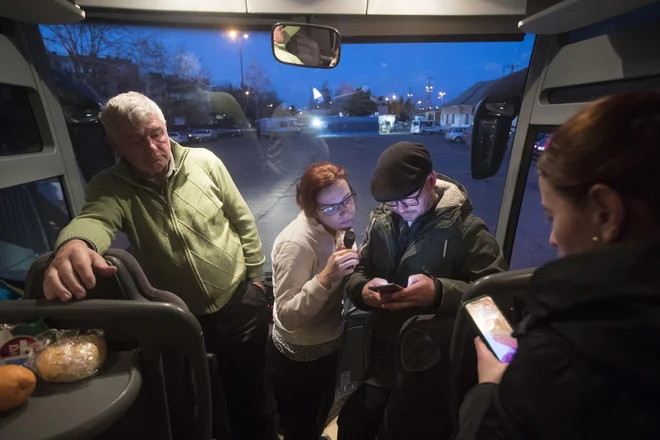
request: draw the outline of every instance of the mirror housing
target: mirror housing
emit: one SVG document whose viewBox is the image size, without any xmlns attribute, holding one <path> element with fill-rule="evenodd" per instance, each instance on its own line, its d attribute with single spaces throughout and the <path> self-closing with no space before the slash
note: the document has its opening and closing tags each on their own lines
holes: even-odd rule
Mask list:
<svg viewBox="0 0 660 440">
<path fill-rule="evenodd" d="M 276 23 L 271 30 L 271 36 L 273 55 L 279 63 L 301 67 L 332 69 L 339 64 L 341 53 L 341 36 L 335 28 L 319 25 L 292 22 Z"/>
<path fill-rule="evenodd" d="M 471 174 L 473 179 L 478 180 L 485 179 L 493 176 L 499 171 L 508 146 L 512 123 L 519 113 L 520 101 L 488 102 L 485 98 L 477 106 L 475 110 L 471 142 Z"/>
<path fill-rule="evenodd" d="M 518 115 L 521 107 L 527 78 L 528 67 L 493 82 L 482 98 L 474 112 L 471 140 L 471 174 L 474 180 L 486 179 L 493 176 L 499 171 L 507 149 L 509 145 L 509 139 L 512 134 L 511 130 L 513 122 Z"/>
</svg>

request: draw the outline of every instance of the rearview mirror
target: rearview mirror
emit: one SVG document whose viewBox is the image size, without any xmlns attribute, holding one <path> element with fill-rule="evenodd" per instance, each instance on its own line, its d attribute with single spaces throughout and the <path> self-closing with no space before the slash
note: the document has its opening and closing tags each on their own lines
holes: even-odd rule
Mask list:
<svg viewBox="0 0 660 440">
<path fill-rule="evenodd" d="M 471 141 L 471 174 L 473 179 L 478 180 L 484 179 L 494 176 L 500 168 L 508 146 L 511 133 L 512 123 L 518 114 L 520 104 L 519 100 L 500 102 L 488 102 L 481 100 L 475 110 Z"/>
<path fill-rule="evenodd" d="M 273 26 L 271 33 L 271 38 L 273 49 L 273 54 L 277 61 L 281 63 L 295 66 L 328 69 L 334 68 L 339 64 L 340 56 L 341 37 L 338 31 L 332 27 L 302 23 L 278 23 Z"/>
</svg>

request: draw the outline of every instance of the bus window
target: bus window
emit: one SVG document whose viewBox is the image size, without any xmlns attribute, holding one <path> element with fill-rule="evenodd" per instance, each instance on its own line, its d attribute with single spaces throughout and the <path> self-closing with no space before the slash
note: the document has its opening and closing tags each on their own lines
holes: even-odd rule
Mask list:
<svg viewBox="0 0 660 440">
<path fill-rule="evenodd" d="M 14 285 L 23 283 L 28 270 L 31 264 L 39 255 L 53 250 L 52 246 L 63 227 L 67 225 L 71 218 L 62 191 L 62 186 L 57 178 L 49 179 L 0 189 L 0 278 Z"/>
<path fill-rule="evenodd" d="M 12 85 L 0 84 L 0 156 L 4 156 L 20 154 L 35 153 L 39 152 L 43 150 L 43 145 L 32 109 L 29 100 L 28 91 L 24 88 Z"/>
<path fill-rule="evenodd" d="M 548 243 L 551 231 L 551 223 L 548 219 L 542 205 L 538 183 L 537 160 L 545 150 L 551 130 L 547 126 L 540 130 L 530 127 L 530 133 L 526 147 L 533 150 L 531 163 L 529 169 L 514 241 L 510 264 L 511 269 L 518 269 L 541 266 L 557 257 L 557 250 Z"/>
<path fill-rule="evenodd" d="M 504 165 L 495 177 L 481 181 L 471 179 L 469 148 L 444 140 L 443 127 L 435 123 L 460 109 L 469 114 L 480 98 L 479 93 L 463 93 L 471 89 L 486 92 L 487 87 L 474 87 L 509 74 L 511 62 L 523 69 L 528 65 L 534 39 L 532 35 L 516 42 L 342 44 L 341 62 L 331 71 L 282 65 L 273 57 L 270 31 L 230 32 L 229 28 L 223 30 L 177 27 L 152 27 L 120 23 L 85 22 L 69 26 L 70 32 L 56 32 L 60 27 L 40 26 L 52 67 L 85 82 L 105 100 L 121 92 L 136 91 L 148 95 L 163 109 L 169 132 L 190 133 L 191 128 L 217 132 L 226 128 L 228 117 L 237 124 L 231 136 L 208 136 L 182 143 L 209 149 L 223 161 L 256 218 L 269 271 L 271 248 L 276 237 L 298 213 L 294 195 L 296 181 L 310 163 L 329 160 L 345 167 L 352 185 L 359 196 L 358 214 L 355 225 L 359 243 L 367 225 L 371 208 L 377 204 L 370 194 L 370 180 L 379 156 L 388 146 L 400 141 L 421 142 L 431 153 L 437 172 L 457 180 L 467 188 L 475 215 L 482 217 L 492 232 L 496 230 L 507 169 Z M 91 38 L 115 42 L 96 53 Z M 431 133 L 437 136 L 417 137 L 411 127 Z M 452 69 L 447 69 L 441 62 L 452 58 Z M 460 125 L 465 121 L 461 118 L 446 125 Z M 379 129 L 388 121 L 391 130 Z"/>
</svg>

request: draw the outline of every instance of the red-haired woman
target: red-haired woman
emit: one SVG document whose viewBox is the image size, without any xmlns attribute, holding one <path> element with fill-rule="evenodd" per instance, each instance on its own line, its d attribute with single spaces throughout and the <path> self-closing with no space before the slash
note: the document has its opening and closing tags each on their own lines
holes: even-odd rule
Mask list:
<svg viewBox="0 0 660 440">
<path fill-rule="evenodd" d="M 268 364 L 267 369 L 276 394 L 285 440 L 319 440 L 334 399 L 335 372 L 338 359 L 338 349 L 343 329 L 342 304 L 344 279 L 360 261 L 357 251 L 343 248 L 343 234 L 354 225 L 356 196 L 348 182 L 343 168 L 329 163 L 319 163 L 308 166 L 297 187 L 296 200 L 301 212 L 276 238 L 272 252 L 275 299 L 274 327 L 267 354 Z"/>
</svg>

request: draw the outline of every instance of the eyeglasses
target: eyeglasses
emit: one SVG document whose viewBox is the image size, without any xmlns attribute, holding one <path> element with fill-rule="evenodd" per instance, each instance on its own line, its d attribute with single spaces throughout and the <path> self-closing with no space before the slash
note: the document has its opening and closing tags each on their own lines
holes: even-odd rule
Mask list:
<svg viewBox="0 0 660 440">
<path fill-rule="evenodd" d="M 418 191 L 416 195 L 392 201 L 385 202 L 383 203 L 386 207 L 391 208 L 395 208 L 399 203 L 404 206 L 408 207 L 415 206 L 419 205 L 419 198 L 424 187 L 423 185 Z"/>
<path fill-rule="evenodd" d="M 322 208 L 317 209 L 328 216 L 332 216 L 336 214 L 340 211 L 341 207 L 348 208 L 354 205 L 357 197 L 355 193 L 351 193 L 350 195 L 345 198 L 339 203 L 331 205 L 328 205 Z"/>
</svg>

